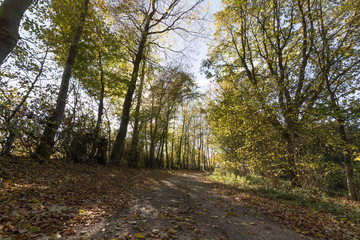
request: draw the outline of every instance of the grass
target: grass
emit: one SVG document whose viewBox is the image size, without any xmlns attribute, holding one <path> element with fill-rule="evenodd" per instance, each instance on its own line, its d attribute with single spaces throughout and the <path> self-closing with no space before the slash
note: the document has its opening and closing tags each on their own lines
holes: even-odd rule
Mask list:
<svg viewBox="0 0 360 240">
<path fill-rule="evenodd" d="M 262 176 L 256 176 L 236 177 L 232 174 L 223 175 L 216 171 L 209 176 L 209 179 L 215 181 L 231 185 L 246 191 L 251 191 L 263 197 L 278 200 L 290 204 L 296 204 L 321 212 L 333 214 L 338 220 L 348 220 L 356 223 L 360 223 L 360 204 L 346 199 L 345 197 L 332 197 L 324 193 L 313 193 L 298 187 L 292 187 L 289 181 L 280 181 L 277 187 L 271 187 L 270 183 Z"/>
</svg>

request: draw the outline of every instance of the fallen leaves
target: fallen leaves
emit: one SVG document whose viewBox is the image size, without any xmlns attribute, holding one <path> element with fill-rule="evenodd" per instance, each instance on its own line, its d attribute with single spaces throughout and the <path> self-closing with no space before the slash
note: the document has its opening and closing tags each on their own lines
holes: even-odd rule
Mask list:
<svg viewBox="0 0 360 240">
<path fill-rule="evenodd" d="M 255 193 L 255 191 L 240 189 L 226 184 L 212 182 L 207 179 L 206 182 L 211 186 L 213 190 L 217 191 L 219 194 L 229 196 L 229 197 L 245 206 L 252 208 L 260 215 L 264 215 L 292 228 L 297 232 L 303 235 L 319 239 L 356 239 L 360 238 L 360 224 L 344 220 L 336 220 L 333 214 L 327 213 L 323 213 L 294 204 L 288 204 L 279 200 L 266 198 Z M 243 222 L 243 226 L 256 225 L 256 222 L 247 223 Z M 225 212 L 225 215 L 231 215 L 231 212 Z M 248 233 L 253 235 L 253 231 Z"/>
<path fill-rule="evenodd" d="M 144 239 L 144 237 L 142 233 L 136 233 L 135 236 L 135 238 L 140 239 Z"/>
<path fill-rule="evenodd" d="M 165 173 L 158 171 L 149 171 L 128 169 L 122 170 L 109 167 L 66 163 L 60 160 L 55 160 L 44 164 L 40 164 L 30 159 L 13 157 L 0 157 L 1 167 L 11 174 L 7 177 L 0 176 L 0 236 L 21 240 L 30 239 L 60 239 L 63 234 L 76 234 L 74 227 L 79 224 L 90 225 L 99 221 L 100 217 L 109 215 L 120 208 L 127 208 L 132 200 L 163 177 Z"/>
</svg>

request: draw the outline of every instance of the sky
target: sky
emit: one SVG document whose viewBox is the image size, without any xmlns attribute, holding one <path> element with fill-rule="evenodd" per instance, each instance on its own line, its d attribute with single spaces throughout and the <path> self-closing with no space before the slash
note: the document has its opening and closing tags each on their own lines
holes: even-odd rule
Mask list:
<svg viewBox="0 0 360 240">
<path fill-rule="evenodd" d="M 209 84 L 210 84 L 210 80 L 205 78 L 205 77 L 200 71 L 201 61 L 207 58 L 207 54 L 209 41 L 201 41 L 198 43 L 199 47 L 199 52 L 196 56 L 192 56 L 193 60 L 192 63 L 193 67 L 192 70 L 195 75 L 196 79 L 196 81 L 202 90 L 206 90 L 207 89 Z M 214 15 L 213 14 L 221 10 L 221 0 L 209 0 L 210 4 L 210 14 Z M 210 26 L 208 26 L 214 30 L 214 25 L 210 23 L 209 22 Z"/>
</svg>

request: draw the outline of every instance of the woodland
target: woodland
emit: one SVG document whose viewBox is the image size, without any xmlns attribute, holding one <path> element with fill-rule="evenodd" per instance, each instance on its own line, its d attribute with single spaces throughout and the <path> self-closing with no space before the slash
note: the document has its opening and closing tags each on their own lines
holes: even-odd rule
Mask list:
<svg viewBox="0 0 360 240">
<path fill-rule="evenodd" d="M 76 222 L 89 224 L 98 217 L 116 212 L 116 208 L 130 208 L 130 201 L 172 174 L 180 174 L 184 171 L 206 174 L 210 180 L 224 185 L 213 185 L 235 199 L 241 195 L 246 205 L 273 215 L 278 211 L 275 219 L 304 235 L 322 239 L 356 239 L 360 234 L 360 73 L 360 1 L 353 0 L 222 0 L 222 10 L 214 14 L 209 11 L 209 2 L 204 0 L 0 0 L 0 11 L 0 235 L 7 239 L 61 239 L 59 229 L 66 227 L 67 234 L 76 234 L 72 224 Z M 200 41 L 207 41 L 208 52 L 199 69 L 211 82 L 206 90 L 199 87 L 189 59 Z M 310 216 L 322 213 L 325 219 L 322 227 Z M 283 202 L 285 207 L 272 211 L 271 202 Z M 288 214 L 298 204 L 304 207 L 303 212 Z M 145 238 L 139 232 L 134 238 Z M 210 23 L 215 25 L 211 35 Z M 295 223 L 289 219 L 299 219 L 303 218 Z M 335 223 L 342 227 L 329 227 Z M 92 209 L 90 215 L 85 208 Z"/>
</svg>

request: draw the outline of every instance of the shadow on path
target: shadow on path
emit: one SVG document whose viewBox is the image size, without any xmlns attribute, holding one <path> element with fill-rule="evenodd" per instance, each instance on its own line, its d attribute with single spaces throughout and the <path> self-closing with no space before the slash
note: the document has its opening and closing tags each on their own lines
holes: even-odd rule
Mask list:
<svg viewBox="0 0 360 240">
<path fill-rule="evenodd" d="M 223 195 L 211 190 L 211 184 L 201 181 L 203 175 L 199 173 L 182 173 L 172 175 L 166 179 L 161 181 L 159 185 L 154 189 L 148 190 L 137 199 L 133 203 L 129 208 L 120 209 L 118 213 L 96 225 L 83 228 L 79 231 L 79 235 L 66 238 L 67 239 L 89 239 L 137 239 L 135 237 L 147 239 L 177 239 L 181 240 L 200 239 L 216 239 L 220 240 L 231 239 L 237 240 L 238 239 L 285 239 L 304 239 L 298 233 L 284 226 L 266 219 L 253 213 L 252 210 L 235 202 Z"/>
</svg>

